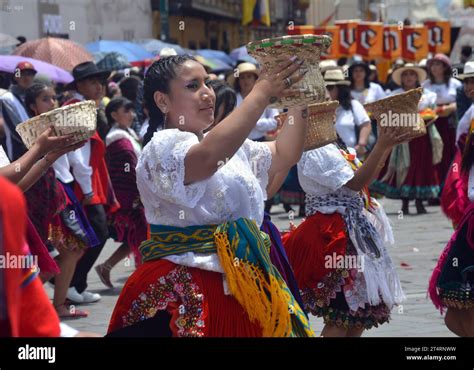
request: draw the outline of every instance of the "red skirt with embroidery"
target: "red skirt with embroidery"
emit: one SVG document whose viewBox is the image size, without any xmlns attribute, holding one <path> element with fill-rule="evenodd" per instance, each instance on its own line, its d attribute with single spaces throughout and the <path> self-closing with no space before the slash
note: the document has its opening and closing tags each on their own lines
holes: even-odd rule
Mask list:
<svg viewBox="0 0 474 370">
<path fill-rule="evenodd" d="M 346 233 L 346 224 L 340 213 L 324 214 L 318 212 L 308 218 L 298 227 L 291 232 L 284 235 L 282 239 L 290 264 L 293 268 L 298 285 L 300 289 L 305 310 L 318 317 L 323 317 L 326 324 L 331 324 L 348 328 L 368 329 L 388 321 L 390 317 L 390 310 L 383 302 L 373 307 L 367 303 L 354 312 L 348 306 L 345 295 L 354 290 L 356 275 L 354 269 L 343 266 L 339 267 L 336 261 L 346 255 L 355 257 L 357 253 Z M 334 263 L 327 264 L 328 259 Z"/>
<path fill-rule="evenodd" d="M 139 323 L 153 317 L 163 310 L 168 313 L 168 323 L 172 336 L 249 337 L 262 337 L 262 330 L 259 324 L 250 322 L 247 314 L 234 297 L 224 294 L 223 277 L 221 273 L 207 271 L 199 269 L 177 265 L 166 260 L 161 259 L 144 263 L 130 276 L 122 290 L 111 317 L 108 330 L 109 335 L 119 330 Z"/>
</svg>

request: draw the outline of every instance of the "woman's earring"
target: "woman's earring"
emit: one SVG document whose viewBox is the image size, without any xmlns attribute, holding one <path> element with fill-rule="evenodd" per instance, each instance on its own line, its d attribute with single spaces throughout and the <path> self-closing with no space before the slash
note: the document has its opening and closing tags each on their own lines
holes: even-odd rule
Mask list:
<svg viewBox="0 0 474 370">
<path fill-rule="evenodd" d="M 164 120 L 163 127 L 166 127 L 167 119 L 167 115 L 168 113 L 166 109 L 165 109 L 163 113 L 164 115 Z"/>
</svg>

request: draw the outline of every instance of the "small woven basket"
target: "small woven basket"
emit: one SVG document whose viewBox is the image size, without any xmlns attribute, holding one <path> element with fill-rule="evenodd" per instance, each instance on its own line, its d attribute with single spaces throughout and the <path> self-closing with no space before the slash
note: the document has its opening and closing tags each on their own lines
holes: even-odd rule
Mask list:
<svg viewBox="0 0 474 370">
<path fill-rule="evenodd" d="M 337 141 L 337 134 L 334 125 L 334 121 L 335 111 L 339 104 L 339 101 L 327 101 L 325 102 L 312 104 L 308 106 L 308 126 L 304 146 L 304 151 L 307 151 L 322 147 L 330 143 Z"/>
<path fill-rule="evenodd" d="M 301 68 L 307 68 L 308 72 L 303 79 L 292 87 L 301 90 L 300 94 L 289 97 L 280 98 L 276 103 L 270 105 L 270 107 L 282 109 L 294 106 L 307 105 L 316 102 L 324 101 L 326 94 L 324 82 L 319 66 L 321 52 L 326 50 L 331 44 L 332 40 L 329 36 L 323 35 L 292 35 L 258 41 L 248 43 L 247 48 L 249 55 L 253 56 L 266 70 L 272 70 L 279 65 L 288 61 L 290 57 L 295 56 L 299 57 L 304 62 Z"/>
<path fill-rule="evenodd" d="M 74 134 L 71 145 L 90 138 L 94 133 L 96 129 L 96 106 L 94 102 L 89 100 L 61 107 L 34 117 L 18 125 L 16 130 L 22 139 L 28 150 L 32 146 L 40 135 L 51 126 L 54 126 L 53 135 L 60 136 L 70 134 Z"/>
<path fill-rule="evenodd" d="M 408 134 L 407 141 L 426 134 L 426 126 L 418 111 L 418 104 L 422 95 L 423 89 L 420 87 L 403 93 L 390 96 L 364 105 L 367 112 L 376 120 L 379 127 L 386 126 L 391 127 L 396 130 L 401 134 Z"/>
</svg>

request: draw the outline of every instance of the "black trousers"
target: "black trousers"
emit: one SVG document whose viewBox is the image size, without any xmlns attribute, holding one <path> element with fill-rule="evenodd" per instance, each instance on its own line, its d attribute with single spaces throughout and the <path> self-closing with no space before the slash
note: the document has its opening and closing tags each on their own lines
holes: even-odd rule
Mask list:
<svg viewBox="0 0 474 370">
<path fill-rule="evenodd" d="M 70 287 L 75 287 L 78 292 L 81 293 L 87 289 L 87 275 L 94 265 L 100 254 L 109 236 L 106 213 L 103 205 L 99 204 L 100 205 L 89 205 L 84 207 L 88 219 L 91 226 L 100 242 L 100 245 L 92 248 L 88 248 L 77 264 L 74 275 L 71 282 Z"/>
</svg>

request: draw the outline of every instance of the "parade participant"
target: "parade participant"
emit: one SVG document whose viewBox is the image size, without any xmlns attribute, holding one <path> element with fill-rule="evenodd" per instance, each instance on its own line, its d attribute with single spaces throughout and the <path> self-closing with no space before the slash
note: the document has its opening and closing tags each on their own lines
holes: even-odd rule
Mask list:
<svg viewBox="0 0 474 370">
<path fill-rule="evenodd" d="M 228 77 L 228 84 L 233 87 L 237 93 L 237 106 L 239 106 L 252 90 L 259 76 L 259 71 L 255 65 L 249 62 L 245 62 L 238 65 L 235 72 Z M 276 119 L 274 117 L 279 114 L 278 110 L 273 108 L 266 108 L 262 114 L 255 127 L 250 133 L 248 138 L 255 141 L 264 141 L 266 132 L 276 129 L 277 125 Z"/>
<path fill-rule="evenodd" d="M 383 98 L 387 96 L 383 89 L 379 84 L 370 81 L 370 67 L 363 61 L 355 61 L 349 66 L 348 73 L 348 77 L 351 83 L 351 93 L 352 97 L 362 104 L 370 103 Z M 366 150 L 370 151 L 377 139 L 377 128 L 376 121 L 372 119 L 371 124 L 372 129 L 366 145 Z M 363 159 L 364 159 L 359 150 L 358 151 L 358 155 Z"/>
<path fill-rule="evenodd" d="M 474 240 L 473 236 L 474 226 L 474 116 L 471 116 L 470 130 L 463 154 L 461 164 L 462 177 L 467 179 L 467 191 L 468 205 L 455 231 L 441 255 L 430 279 L 429 288 L 429 295 L 434 305 L 443 313 L 446 309 L 445 321 L 447 328 L 457 335 L 469 337 L 474 336 Z"/>
<path fill-rule="evenodd" d="M 150 67 L 145 78 L 145 99 L 150 115 L 150 125 L 145 140 L 145 146 L 137 167 L 137 183 L 151 230 L 151 238 L 140 246 L 144 262 L 131 276 L 123 289 L 111 318 L 109 333 L 148 321 L 150 326 L 157 323 L 155 335 L 194 336 L 312 336 L 307 319 L 278 272 L 270 261 L 268 236 L 259 230 L 263 217 L 263 206 L 267 185 L 277 173 L 290 167 L 300 159 L 306 128 L 307 113 L 305 108 L 294 108 L 295 124 L 284 126 L 276 142 L 259 143 L 246 139 L 267 105 L 281 97 L 297 94 L 291 86 L 301 80 L 305 74 L 297 57 L 274 70 L 262 72 L 253 89 L 240 105 L 216 127 L 204 135 L 203 131 L 213 123 L 215 96 L 204 68 L 191 56 L 171 56 L 159 60 Z M 155 132 L 163 124 L 164 130 Z"/>
<path fill-rule="evenodd" d="M 74 242 L 75 238 L 65 225 L 63 216 L 67 211 L 68 199 L 61 183 L 57 180 L 54 169 L 50 166 L 44 174 L 25 194 L 28 205 L 28 213 L 43 242 L 49 244 L 60 253 L 56 258 L 60 271 L 55 277 L 53 304 L 60 317 L 76 318 L 88 316 L 86 312 L 78 309 L 71 310 L 66 304 L 66 295 L 78 261 L 82 255 L 84 248 L 78 247 L 79 241 Z M 52 86 L 42 83 L 36 82 L 26 91 L 25 102 L 29 115 L 35 116 L 45 113 L 57 108 L 56 94 Z M 52 164 L 63 155 L 67 155 L 64 151 L 56 152 L 50 163 Z M 83 142 L 74 149 L 76 149 L 84 144 Z"/>
<path fill-rule="evenodd" d="M 302 186 L 306 193 L 306 220 L 291 232 L 285 235 L 283 241 L 290 263 L 294 270 L 306 311 L 324 318 L 325 325 L 321 336 L 360 336 L 363 331 L 388 321 L 391 309 L 402 301 L 404 296 L 397 273 L 387 251 L 387 245 L 394 243 L 391 227 L 383 208 L 369 195 L 367 187 L 377 175 L 393 147 L 404 139 L 404 135 L 396 134 L 394 130 L 384 127 L 374 148 L 362 166 L 352 150 L 348 149 L 340 139 L 336 144 L 331 143 L 323 147 L 305 152 L 298 164 L 298 175 Z"/>
<path fill-rule="evenodd" d="M 362 104 L 374 102 L 375 101 L 384 98 L 386 95 L 382 88 L 379 84 L 370 81 L 371 70 L 367 63 L 360 61 L 355 61 L 349 66 L 348 73 L 351 89 L 351 93 L 352 97 Z"/>
<path fill-rule="evenodd" d="M 98 132 L 93 135 L 80 150 L 76 151 L 77 160 L 72 167 L 75 182 L 74 188 L 77 198 L 83 205 L 89 222 L 100 243 L 97 247 L 87 249 L 77 265 L 68 294 L 68 299 L 77 303 L 91 303 L 100 300 L 100 294 L 87 291 L 87 277 L 103 248 L 109 236 L 107 220 L 107 212 L 112 213 L 119 208 L 115 197 L 105 162 L 105 145 Z M 98 108 L 104 93 L 103 85 L 111 72 L 99 70 L 94 62 L 85 62 L 75 66 L 72 72 L 74 79 L 66 88 L 75 90 L 74 97 L 64 104 L 66 105 L 85 100 L 94 100 Z M 101 130 L 107 133 L 108 128 Z"/>
<path fill-rule="evenodd" d="M 440 191 L 438 174 L 435 167 L 441 160 L 443 149 L 443 143 L 435 126 L 431 125 L 427 128 L 428 134 L 412 140 L 408 143 L 403 143 L 393 149 L 386 172 L 382 179 L 373 181 L 370 189 L 391 199 L 402 199 L 402 214 L 409 214 L 409 201 L 414 199 L 418 215 L 427 213 L 422 200 L 437 199 Z M 426 72 L 421 68 L 412 64 L 405 64 L 405 66 L 398 69 L 394 72 L 392 78 L 401 88 L 395 90 L 389 95 L 396 95 L 417 88 L 426 78 Z M 424 88 L 423 94 L 418 105 L 418 112 L 424 112 L 428 110 L 434 113 L 436 94 Z"/>
<path fill-rule="evenodd" d="M 69 147 L 71 136 L 65 136 L 57 137 L 52 135 L 52 129 L 50 128 L 40 135 L 31 148 L 25 154 L 11 164 L 4 150 L 0 146 L 0 176 L 4 177 L 16 184 L 23 191 L 27 191 L 44 177 L 45 172 L 47 172 L 54 160 L 64 153 L 78 148 L 82 143 Z M 38 266 L 40 269 L 40 276 L 44 281 L 49 279 L 54 275 L 59 273 L 59 267 L 50 256 L 44 240 L 43 241 L 30 219 L 27 219 L 27 228 L 26 237 L 31 251 L 33 255 L 38 257 Z"/>
<path fill-rule="evenodd" d="M 19 264 L 14 267 L 0 269 L 0 337 L 90 337 L 99 335 L 92 333 L 80 332 L 60 322 L 58 316 L 50 302 L 41 282 L 38 277 L 38 270 L 31 257 L 26 238 L 27 226 L 26 203 L 19 189 L 4 178 L 0 176 L 0 220 L 0 255 L 9 255 L 10 259 L 15 258 L 21 261 L 26 261 L 23 265 Z M 9 168 L 4 170 L 9 173 Z"/>
<path fill-rule="evenodd" d="M 46 337 L 60 335 L 59 319 L 48 299 L 40 280 L 37 278 L 38 272 L 35 265 L 30 264 L 17 268 L 0 268 L 1 277 L 0 282 L 1 286 L 0 309 L 0 336 L 41 336 Z M 5 179 L 0 177 L 0 186 L 2 190 L 0 197 L 0 227 L 2 231 L 0 241 L 0 252 L 3 256 L 9 253 L 15 257 L 25 256 L 30 254 L 25 238 L 27 225 L 26 203 L 19 189 L 14 186 Z"/>
<path fill-rule="evenodd" d="M 8 92 L 2 95 L 0 99 L 0 111 L 3 115 L 4 125 L 6 140 L 6 147 L 4 148 L 10 160 L 14 161 L 24 154 L 27 150 L 21 138 L 15 129 L 18 124 L 25 121 L 29 118 L 25 105 L 24 100 L 26 90 L 32 85 L 34 77 L 37 72 L 34 67 L 30 62 L 21 62 L 16 66 L 13 78 L 13 83 Z"/>
<path fill-rule="evenodd" d="M 442 160 L 436 167 L 438 175 L 442 188 L 444 184 L 449 168 L 454 158 L 455 153 L 456 113 L 456 91 L 462 85 L 460 81 L 451 77 L 452 71 L 450 59 L 445 54 L 437 54 L 427 62 L 428 79 L 422 83 L 423 88 L 427 89 L 437 94 L 436 103 L 437 107 L 436 111 L 439 117 L 435 122 L 436 127 L 443 141 L 443 149 Z"/>
<path fill-rule="evenodd" d="M 111 128 L 106 138 L 106 161 L 115 194 L 120 204 L 120 209 L 109 216 L 109 223 L 112 237 L 118 242 L 122 243 L 118 249 L 103 263 L 96 266 L 95 268 L 102 282 L 109 288 L 113 288 L 110 278 L 110 270 L 133 251 L 136 266 L 141 263 L 138 247 L 147 238 L 147 226 L 143 207 L 137 187 L 135 168 L 142 149 L 138 137 L 132 127 L 134 116 L 132 102 L 126 98 L 120 97 L 111 100 L 106 108 L 107 119 Z"/>
<path fill-rule="evenodd" d="M 327 71 L 324 76 L 325 83 L 331 100 L 335 100 L 339 101 L 339 105 L 335 112 L 336 116 L 335 128 L 338 134 L 347 146 L 356 150 L 357 154 L 361 157 L 365 155 L 368 142 L 371 131 L 370 119 L 362 104 L 357 100 L 351 96 L 350 81 L 345 80 L 342 69 L 333 69 Z"/>
<path fill-rule="evenodd" d="M 459 171 L 462 161 L 462 154 L 465 149 L 465 145 L 471 124 L 474 119 L 474 104 L 471 104 L 459 121 L 456 133 L 456 154 L 447 176 L 445 186 L 442 191 L 441 200 L 442 210 L 453 223 L 454 228 L 456 228 L 470 203 L 467 193 L 468 179 L 467 172 Z M 459 75 L 458 78 L 463 81 L 463 88 L 466 94 L 470 99 L 474 100 L 474 62 L 468 62 L 465 67 L 466 73 Z"/>
</svg>

